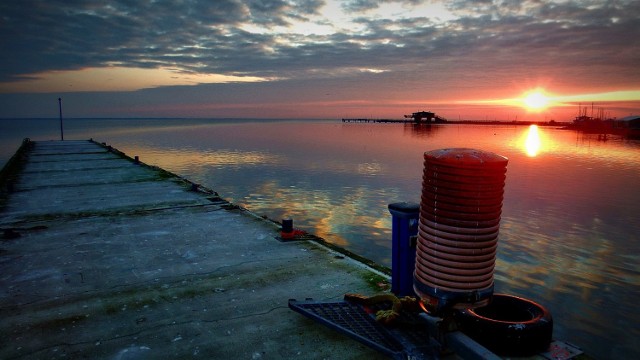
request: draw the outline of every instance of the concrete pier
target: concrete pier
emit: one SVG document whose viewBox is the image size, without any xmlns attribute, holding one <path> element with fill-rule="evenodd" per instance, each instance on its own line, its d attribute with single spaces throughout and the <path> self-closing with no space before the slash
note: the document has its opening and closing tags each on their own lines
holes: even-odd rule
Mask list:
<svg viewBox="0 0 640 360">
<path fill-rule="evenodd" d="M 229 203 L 212 193 L 162 170 L 141 164 L 105 146 L 89 141 L 32 142 L 21 160 L 14 164 L 17 172 L 4 182 L 6 189 L 0 204 L 0 359 L 104 358 L 109 359 L 291 359 L 378 359 L 384 356 L 287 308 L 289 298 L 341 299 L 346 292 L 372 294 L 378 291 L 375 284 L 385 278 L 381 273 L 312 241 L 281 242 L 277 225 Z"/>
</svg>

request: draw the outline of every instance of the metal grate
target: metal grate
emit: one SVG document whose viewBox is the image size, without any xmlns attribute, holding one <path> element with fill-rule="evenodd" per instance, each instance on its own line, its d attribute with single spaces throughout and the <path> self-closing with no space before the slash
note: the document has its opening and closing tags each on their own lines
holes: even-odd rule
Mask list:
<svg viewBox="0 0 640 360">
<path fill-rule="evenodd" d="M 391 307 L 382 304 L 374 308 L 365 307 L 345 301 L 333 302 L 320 302 L 309 299 L 301 302 L 290 298 L 289 307 L 293 310 L 351 337 L 360 342 L 395 359 L 432 359 L 438 357 L 440 345 L 429 336 L 426 324 L 422 323 L 418 314 L 402 313 L 397 326 L 389 327 L 384 326 L 375 321 L 373 314 L 378 310 Z"/>
</svg>

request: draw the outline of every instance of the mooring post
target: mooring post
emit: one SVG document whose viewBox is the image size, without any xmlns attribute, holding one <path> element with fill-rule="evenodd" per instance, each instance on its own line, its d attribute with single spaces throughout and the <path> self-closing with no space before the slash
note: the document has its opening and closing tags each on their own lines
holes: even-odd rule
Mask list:
<svg viewBox="0 0 640 360">
<path fill-rule="evenodd" d="M 60 127 L 60 131 L 61 141 L 65 140 L 64 139 L 63 132 L 63 126 L 62 111 L 61 98 L 58 98 L 59 104 L 59 111 Z"/>
<path fill-rule="evenodd" d="M 410 202 L 389 203 L 388 208 L 392 216 L 392 263 L 391 292 L 399 297 L 408 296 L 416 296 L 413 287 L 413 275 L 415 267 L 416 249 L 416 243 L 412 238 L 418 234 L 419 214 L 419 204 Z"/>
</svg>

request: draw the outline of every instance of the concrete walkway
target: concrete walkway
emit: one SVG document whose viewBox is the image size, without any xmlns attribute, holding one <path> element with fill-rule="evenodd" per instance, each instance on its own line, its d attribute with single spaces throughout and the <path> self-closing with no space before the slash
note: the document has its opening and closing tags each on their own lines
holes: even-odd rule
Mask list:
<svg viewBox="0 0 640 360">
<path fill-rule="evenodd" d="M 364 346 L 288 309 L 288 298 L 341 299 L 346 292 L 370 294 L 377 292 L 375 283 L 384 277 L 358 262 L 311 241 L 278 242 L 279 227 L 229 203 L 206 191 L 192 191 L 192 185 L 159 169 L 137 164 L 129 158 L 89 141 L 34 142 L 0 211 L 0 334 L 0 359 L 104 358 L 109 359 L 284 359 L 376 359 L 385 357 Z"/>
</svg>

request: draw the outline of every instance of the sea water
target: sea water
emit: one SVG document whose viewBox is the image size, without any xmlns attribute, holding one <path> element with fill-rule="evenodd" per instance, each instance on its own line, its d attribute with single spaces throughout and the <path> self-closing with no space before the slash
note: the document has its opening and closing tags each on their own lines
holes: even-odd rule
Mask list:
<svg viewBox="0 0 640 360">
<path fill-rule="evenodd" d="M 110 145 L 145 163 L 162 167 L 218 192 L 221 196 L 258 214 L 277 220 L 292 218 L 295 226 L 386 266 L 391 266 L 391 217 L 387 209 L 388 203 L 420 200 L 424 152 L 442 148 L 465 147 L 494 152 L 509 159 L 502 214 L 495 277 L 496 291 L 525 297 L 541 303 L 551 311 L 555 320 L 554 337 L 576 343 L 597 359 L 639 358 L 640 317 L 635 307 L 640 295 L 640 186 L 640 142 L 554 128 L 513 125 L 492 126 L 343 123 L 338 120 L 313 120 L 113 119 L 70 119 L 63 122 L 64 139 L 93 139 Z M 6 162 L 26 136 L 35 140 L 59 140 L 61 136 L 60 122 L 55 119 L 0 120 L 0 164 Z"/>
</svg>

